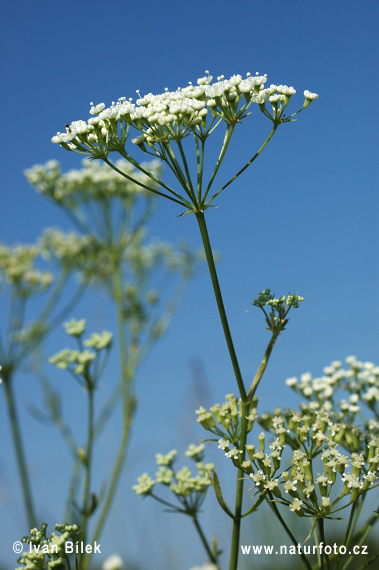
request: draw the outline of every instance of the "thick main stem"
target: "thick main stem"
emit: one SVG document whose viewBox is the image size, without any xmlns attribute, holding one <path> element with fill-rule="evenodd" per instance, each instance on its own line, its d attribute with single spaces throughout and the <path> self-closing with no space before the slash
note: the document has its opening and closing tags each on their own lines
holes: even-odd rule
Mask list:
<svg viewBox="0 0 379 570">
<path fill-rule="evenodd" d="M 244 480 L 244 473 L 242 470 L 238 470 L 238 477 L 236 491 L 235 509 L 233 522 L 233 526 L 231 548 L 229 570 L 237 570 L 239 551 L 239 542 L 242 512 Z M 243 452 L 241 456 L 241 461 L 242 463 L 245 459 L 247 431 L 248 422 L 247 417 L 249 413 L 250 402 L 241 402 L 241 428 L 240 443 L 239 447 Z"/>
<path fill-rule="evenodd" d="M 4 378 L 4 382 L 7 405 L 13 440 L 21 483 L 27 519 L 30 530 L 31 529 L 37 526 L 36 516 L 35 515 L 30 484 L 22 442 L 20 429 L 14 398 L 12 387 L 12 376 L 11 374 L 6 378 Z"/>
<path fill-rule="evenodd" d="M 208 265 L 214 291 L 218 309 L 225 337 L 239 390 L 242 401 L 246 401 L 247 397 L 245 388 L 240 370 L 226 314 L 222 297 L 211 246 L 206 224 L 205 219 L 204 212 L 198 211 L 196 215 L 202 239 Z"/>
<path fill-rule="evenodd" d="M 247 396 L 235 350 L 225 310 L 217 274 L 204 214 L 203 212 L 197 212 L 196 216 L 202 238 L 207 261 L 220 317 L 232 364 L 239 390 L 242 402 L 240 448 L 243 452 L 242 461 L 244 461 L 247 432 L 247 418 L 249 411 L 250 402 L 247 398 Z M 235 510 L 234 514 L 230 560 L 229 570 L 237 570 L 239 550 L 239 541 L 242 513 L 243 491 L 244 481 L 243 476 L 243 472 L 239 469 L 236 491 Z"/>
</svg>

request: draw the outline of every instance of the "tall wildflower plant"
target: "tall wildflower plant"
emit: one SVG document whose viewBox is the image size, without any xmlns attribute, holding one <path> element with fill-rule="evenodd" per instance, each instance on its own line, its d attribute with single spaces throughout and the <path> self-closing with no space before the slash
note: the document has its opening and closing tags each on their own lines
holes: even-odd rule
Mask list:
<svg viewBox="0 0 379 570">
<path fill-rule="evenodd" d="M 200 258 L 183 243 L 176 247 L 156 240 L 148 241 L 146 227 L 155 209 L 157 197 L 144 188 L 149 181 L 148 177 L 121 158 L 117 163 L 117 172 L 100 163 L 85 160 L 81 169 L 62 173 L 58 162 L 51 161 L 44 165 L 37 165 L 26 171 L 27 179 L 37 191 L 52 201 L 65 212 L 76 228 L 76 232 L 64 233 L 57 229 L 48 229 L 40 240 L 41 250 L 51 263 L 78 270 L 86 283 L 102 288 L 115 308 L 117 323 L 117 341 L 113 342 L 111 333 L 105 331 L 87 336 L 85 319 L 67 321 L 64 326 L 71 339 L 71 345 L 50 358 L 50 362 L 75 378 L 87 394 L 87 440 L 81 447 L 63 416 L 60 398 L 46 379 L 43 383 L 47 413 L 43 418 L 53 422 L 58 426 L 73 457 L 73 471 L 65 520 L 78 522 L 81 529 L 81 539 L 96 543 L 104 527 L 114 498 L 125 461 L 137 404 L 135 386 L 137 372 L 152 348 L 165 332 Z M 92 483 L 95 460 L 94 445 L 120 401 L 122 422 L 117 454 L 106 488 L 93 490 Z M 110 396 L 96 414 L 95 397 L 100 379 L 104 374 L 110 351 L 115 344 L 118 349 L 120 376 Z M 161 165 L 156 161 L 144 166 L 155 178 L 161 175 Z M 87 569 L 92 553 L 79 557 L 81 570 Z M 89 519 L 93 519 L 93 534 L 89 536 Z"/>
<path fill-rule="evenodd" d="M 238 563 L 241 520 L 258 509 L 263 500 L 267 502 L 295 545 L 297 541 L 281 514 L 283 508 L 297 516 L 309 518 L 311 522 L 309 533 L 320 547 L 318 553 L 318 568 L 347 568 L 352 558 L 344 558 L 346 547 L 354 541 L 362 542 L 378 518 L 375 512 L 362 530 L 357 530 L 357 520 L 368 491 L 376 487 L 379 450 L 377 427 L 377 375 L 370 377 L 368 390 L 358 387 L 336 415 L 333 410 L 333 380 L 328 381 L 324 399 L 320 384 L 307 388 L 306 396 L 312 400 L 302 405 L 300 411 L 276 409 L 273 414 L 259 416 L 257 391 L 277 339 L 287 326 L 289 310 L 298 308 L 302 298 L 292 294 L 276 297 L 268 288 L 261 292 L 253 303 L 262 312 L 271 337 L 255 377 L 248 383 L 242 376 L 224 306 L 205 218 L 205 210 L 214 207 L 214 200 L 256 160 L 282 124 L 291 122 L 319 96 L 306 90 L 301 108 L 291 114 L 287 112 L 296 89 L 285 85 L 267 85 L 267 75 L 218 77 L 215 83 L 208 72 L 194 84 L 157 95 L 139 95 L 136 101 L 122 97 L 108 108 L 103 104 L 91 104 L 89 121 L 75 121 L 66 127 L 66 133 L 59 133 L 51 140 L 67 150 L 101 160 L 115 171 L 154 194 L 162 196 L 181 206 L 181 215 L 194 213 L 201 234 L 216 301 L 239 395 L 229 394 L 224 404 L 198 410 L 198 422 L 219 441 L 219 446 L 237 469 L 235 502 L 233 508 L 226 504 L 214 466 L 203 462 L 204 449 L 193 445 L 186 454 L 197 463 L 197 475 L 187 467 L 175 470 L 176 451 L 157 456 L 158 469 L 155 479 L 144 473 L 134 490 L 142 496 L 150 495 L 173 510 L 191 516 L 212 565 L 218 568 L 220 555 L 216 542 L 210 545 L 198 521 L 199 510 L 210 482 L 213 486 L 220 506 L 232 521 L 229 570 L 236 570 Z M 240 165 L 230 179 L 219 182 L 221 165 L 226 158 L 232 136 L 256 109 L 272 124 L 265 141 L 245 164 Z M 344 551 L 331 554 L 320 548 L 325 542 L 325 521 L 337 517 L 336 513 L 345 508 L 351 509 Z M 153 172 L 149 172 L 140 160 L 141 152 L 165 163 L 177 182 L 172 188 Z M 213 166 L 207 163 L 208 139 L 217 129 L 223 131 L 221 148 Z M 122 171 L 110 156 L 115 152 L 148 178 L 143 182 Z M 355 417 L 358 399 L 362 396 L 373 414 L 368 423 Z M 243 512 L 243 492 L 245 479 L 253 483 L 253 503 Z M 248 443 L 247 437 L 258 421 L 264 430 L 254 443 Z M 168 487 L 176 501 L 168 501 L 157 494 L 158 486 Z M 305 568 L 312 568 L 305 552 L 299 551 Z M 316 476 L 317 460 L 322 471 Z M 335 496 L 334 491 L 340 484 L 341 492 Z M 293 388 L 303 386 L 293 381 Z M 268 445 L 266 434 L 273 438 Z M 282 453 L 286 463 L 282 468 Z"/>
<path fill-rule="evenodd" d="M 141 96 L 139 92 L 137 101 L 121 97 L 107 109 L 104 103 L 91 104 L 90 112 L 92 116 L 88 121 L 78 120 L 68 125 L 65 133 L 59 133 L 51 140 L 67 150 L 81 154 L 93 159 L 103 160 L 109 167 L 146 190 L 164 197 L 178 204 L 182 209 L 181 215 L 194 213 L 199 227 L 218 309 L 241 401 L 241 425 L 236 429 L 235 440 L 239 447 L 242 463 L 246 454 L 246 440 L 254 395 L 264 372 L 273 347 L 286 322 L 286 315 L 292 304 L 292 295 L 289 304 L 281 300 L 278 315 L 268 318 L 272 337 L 257 373 L 250 387 L 243 380 L 227 318 L 217 274 L 205 217 L 205 210 L 214 207 L 213 201 L 256 160 L 272 138 L 280 125 L 293 121 L 318 95 L 305 90 L 303 106 L 291 115 L 286 115 L 287 108 L 296 92 L 294 88 L 284 85 L 271 85 L 266 88 L 267 75 L 235 75 L 226 80 L 223 75 L 212 84 L 213 77 L 207 72 L 197 83 L 171 92 L 167 88 L 163 94 Z M 271 130 L 267 138 L 246 164 L 242 165 L 233 177 L 216 186 L 216 179 L 234 133 L 255 109 L 259 110 L 271 124 Z M 239 473 L 236 488 L 235 508 L 232 514 L 233 526 L 229 570 L 237 569 L 244 479 L 244 471 L 238 466 Z M 166 164 L 176 178 L 178 186 L 173 188 L 147 169 L 138 157 L 138 151 L 158 159 Z M 218 158 L 213 166 L 213 173 L 206 179 L 206 143 L 216 129 L 223 129 L 224 135 Z M 121 156 L 138 171 L 146 175 L 148 183 L 139 181 L 120 169 L 109 157 L 114 152 Z M 196 169 L 192 169 L 188 151 L 195 157 Z M 192 149 L 184 146 L 184 139 L 192 139 Z M 212 561 L 216 561 L 217 553 L 213 553 Z"/>
</svg>

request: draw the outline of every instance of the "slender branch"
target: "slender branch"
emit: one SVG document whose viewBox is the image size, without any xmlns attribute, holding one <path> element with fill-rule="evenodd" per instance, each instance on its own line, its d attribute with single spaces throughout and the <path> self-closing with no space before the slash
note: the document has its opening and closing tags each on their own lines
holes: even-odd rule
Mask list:
<svg viewBox="0 0 379 570">
<path fill-rule="evenodd" d="M 259 383 L 265 371 L 272 351 L 276 341 L 279 335 L 273 334 L 271 339 L 266 349 L 264 356 L 256 374 L 250 388 L 248 394 L 248 398 L 250 402 L 254 396 L 257 389 Z"/>
<path fill-rule="evenodd" d="M 184 205 L 190 208 L 191 204 L 189 203 L 178 194 L 174 190 L 168 189 L 171 193 L 178 197 L 179 199 L 174 198 L 142 183 L 135 179 L 129 176 L 124 172 L 117 168 L 112 162 L 105 158 L 103 158 L 104 162 L 123 177 L 140 186 L 146 190 L 150 191 L 158 195 L 162 196 L 171 200 L 181 205 Z M 166 187 L 161 181 L 157 181 L 162 187 Z M 128 154 L 127 156 L 127 161 L 131 158 Z M 138 168 L 144 172 L 146 172 L 144 169 Z M 133 160 L 132 164 L 134 165 L 135 161 Z"/>
<path fill-rule="evenodd" d="M 8 411 L 12 434 L 19 474 L 21 481 L 24 503 L 28 525 L 30 529 L 37 526 L 37 520 L 35 514 L 32 497 L 29 475 L 26 464 L 19 423 L 12 386 L 13 377 L 10 373 L 7 377 L 3 372 L 3 382 L 5 387 L 5 391 Z"/>
<path fill-rule="evenodd" d="M 280 513 L 274 501 L 273 500 L 272 495 L 273 494 L 269 493 L 270 499 L 266 499 L 269 505 L 274 512 L 277 518 L 283 527 L 285 531 L 291 540 L 293 544 L 297 548 L 298 542 L 287 525 Z M 312 570 L 312 567 L 307 559 L 305 553 L 301 552 L 300 556 L 303 561 L 305 566 L 308 570 Z"/>
<path fill-rule="evenodd" d="M 133 373 L 128 366 L 126 337 L 125 330 L 123 304 L 123 290 L 121 261 L 119 257 L 114 263 L 113 280 L 113 293 L 115 301 L 117 314 L 117 324 L 119 344 L 120 368 L 120 390 L 122 402 L 122 418 L 123 424 L 121 438 L 116 459 L 111 477 L 109 486 L 100 515 L 91 540 L 92 545 L 98 539 L 102 531 L 113 501 L 124 463 L 132 425 L 136 404 L 132 383 Z M 82 570 L 87 570 L 91 556 L 89 553 L 83 561 L 83 565 Z"/>
<path fill-rule="evenodd" d="M 245 165 L 243 168 L 238 171 L 236 175 L 229 180 L 223 187 L 206 202 L 206 206 L 208 204 L 215 198 L 224 190 L 254 162 L 267 145 L 275 133 L 278 126 L 278 124 L 275 124 L 270 134 L 264 143 L 258 151 L 254 155 Z"/>
<path fill-rule="evenodd" d="M 199 204 L 200 200 L 202 187 L 203 169 L 204 147 L 204 142 L 203 140 L 201 141 L 202 145 L 202 153 L 200 158 L 199 139 L 195 135 L 196 154 L 196 158 L 197 180 L 197 201 Z"/>
<path fill-rule="evenodd" d="M 219 313 L 232 364 L 237 382 L 240 394 L 243 401 L 247 399 L 245 387 L 243 381 L 232 338 L 225 310 L 220 287 L 218 280 L 216 269 L 211 246 L 203 211 L 197 211 L 196 215 L 202 239 L 213 287 Z"/>
<path fill-rule="evenodd" d="M 207 196 L 209 192 L 224 157 L 234 130 L 234 126 L 228 125 L 226 130 L 224 139 L 220 153 L 213 173 L 210 179 L 202 200 L 202 204 L 204 205 Z"/>
<path fill-rule="evenodd" d="M 188 184 L 187 185 L 189 190 L 189 194 L 191 198 L 191 199 L 196 205 L 196 197 L 193 186 L 190 173 L 189 170 L 188 165 L 183 148 L 180 138 L 177 142 L 180 153 L 183 163 L 186 174 Z"/>
<path fill-rule="evenodd" d="M 101 411 L 96 421 L 95 426 L 95 439 L 97 439 L 105 427 L 112 413 L 116 406 L 119 402 L 120 398 L 120 386 L 116 385 L 111 394 L 108 398 Z"/>
<path fill-rule="evenodd" d="M 213 553 L 210 547 L 202 529 L 196 515 L 192 516 L 192 520 L 194 524 L 199 535 L 203 545 L 212 563 L 217 564 L 218 560 L 217 561 L 217 556 Z"/>
<path fill-rule="evenodd" d="M 92 460 L 94 437 L 94 385 L 87 385 L 88 399 L 88 417 L 87 442 L 85 456 L 85 477 L 83 495 L 83 517 L 81 526 L 83 533 L 83 541 L 86 545 L 87 525 L 90 515 L 90 496 Z M 88 382 L 92 382 L 91 378 Z"/>
<path fill-rule="evenodd" d="M 373 527 L 379 519 L 379 511 L 376 511 L 370 518 L 364 526 L 357 534 L 360 535 L 358 544 L 359 546 L 363 544 Z M 379 551 L 362 567 L 364 568 L 369 567 L 369 565 L 379 557 Z M 354 556 L 354 552 L 346 561 L 342 569 L 345 570 Z M 358 535 L 354 541 L 354 543 L 358 539 Z"/>
<path fill-rule="evenodd" d="M 319 520 L 319 524 L 318 524 L 320 532 L 320 537 L 321 541 L 324 545 L 326 544 L 324 528 L 324 519 L 321 517 Z M 321 570 L 325 569 L 324 568 L 324 560 L 325 558 L 326 565 L 326 569 L 329 570 L 330 568 L 329 557 L 324 551 L 322 555 L 321 556 Z"/>
<path fill-rule="evenodd" d="M 74 520 L 74 510 L 76 503 L 76 493 L 80 482 L 82 470 L 82 463 L 77 453 L 73 464 L 69 487 L 68 496 L 66 503 L 64 519 L 68 521 Z"/>
</svg>

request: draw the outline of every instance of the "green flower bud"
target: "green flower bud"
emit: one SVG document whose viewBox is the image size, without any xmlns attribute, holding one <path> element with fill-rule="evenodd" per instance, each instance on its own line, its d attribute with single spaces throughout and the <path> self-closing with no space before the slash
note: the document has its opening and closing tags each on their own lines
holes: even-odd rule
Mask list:
<svg viewBox="0 0 379 570">
<path fill-rule="evenodd" d="M 253 462 L 255 458 L 255 446 L 251 444 L 247 444 L 246 447 L 247 452 L 250 460 L 251 461 Z"/>
<path fill-rule="evenodd" d="M 323 497 L 322 500 L 322 507 L 325 514 L 329 514 L 330 512 L 330 498 L 326 497 Z"/>
<path fill-rule="evenodd" d="M 265 452 L 265 435 L 263 431 L 258 437 L 260 445 L 260 448 L 262 452 Z"/>
</svg>

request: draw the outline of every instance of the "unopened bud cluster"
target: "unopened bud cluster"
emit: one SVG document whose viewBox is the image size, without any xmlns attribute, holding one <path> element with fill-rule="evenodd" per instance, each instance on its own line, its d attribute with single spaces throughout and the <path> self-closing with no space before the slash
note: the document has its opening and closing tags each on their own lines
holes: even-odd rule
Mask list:
<svg viewBox="0 0 379 570">
<path fill-rule="evenodd" d="M 177 454 L 177 450 L 172 450 L 166 455 L 156 454 L 156 461 L 158 468 L 154 480 L 146 472 L 138 478 L 138 484 L 133 486 L 133 490 L 139 495 L 146 496 L 150 495 L 154 498 L 153 490 L 156 485 L 162 485 L 168 488 L 174 495 L 181 506 L 179 509 L 175 504 L 171 505 L 174 510 L 190 514 L 196 512 L 204 500 L 206 492 L 211 483 L 210 475 L 214 468 L 213 464 L 203 464 L 204 452 L 204 445 L 197 445 L 191 444 L 186 451 L 186 456 L 192 459 L 196 465 L 197 472 L 194 476 L 190 469 L 186 466 L 177 471 L 174 466 Z"/>
<path fill-rule="evenodd" d="M 291 308 L 298 308 L 300 303 L 305 299 L 301 296 L 289 293 L 288 295 L 277 298 L 272 294 L 270 289 L 266 289 L 259 293 L 258 298 L 254 300 L 252 304 L 263 311 L 268 328 L 273 334 L 278 335 L 284 330 L 289 320 L 287 316 Z M 270 311 L 264 308 L 270 307 Z"/>
<path fill-rule="evenodd" d="M 196 412 L 198 416 L 197 421 L 201 424 L 203 428 L 214 434 L 218 437 L 226 440 L 237 446 L 240 438 L 240 423 L 242 411 L 241 400 L 232 394 L 226 394 L 226 401 L 221 405 L 217 403 L 207 411 L 204 407 L 200 407 Z M 247 429 L 249 433 L 257 416 L 257 408 L 256 410 L 257 399 L 253 399 L 249 412 Z"/>
<path fill-rule="evenodd" d="M 101 333 L 95 333 L 81 343 L 81 338 L 85 331 L 86 321 L 83 319 L 79 321 L 72 319 L 64 325 L 66 332 L 71 336 L 78 339 L 78 343 L 84 348 L 79 350 L 64 349 L 53 356 L 49 358 L 49 362 L 54 365 L 63 370 L 69 370 L 85 384 L 91 383 L 95 381 L 94 377 L 90 372 L 90 364 L 100 357 L 100 352 L 104 350 L 109 351 L 112 345 L 112 333 L 105 331 Z"/>
<path fill-rule="evenodd" d="M 75 541 L 80 531 L 79 527 L 75 524 L 56 524 L 54 528 L 60 533 L 59 535 L 53 532 L 50 536 L 46 533 L 48 524 L 43 523 L 39 529 L 35 528 L 31 529 L 30 536 L 26 536 L 22 538 L 22 542 L 29 545 L 32 545 L 33 549 L 29 548 L 29 552 L 25 552 L 17 561 L 20 566 L 15 570 L 39 570 L 43 569 L 50 570 L 64 570 L 69 569 L 67 562 L 67 555 L 65 551 L 65 543 L 70 540 Z"/>
</svg>

